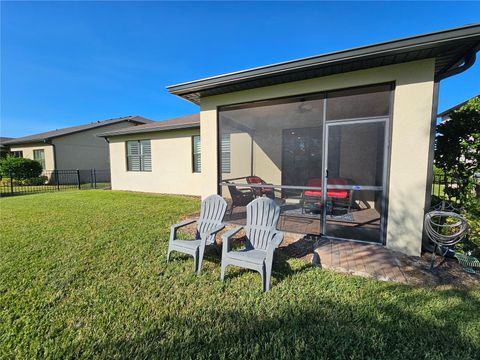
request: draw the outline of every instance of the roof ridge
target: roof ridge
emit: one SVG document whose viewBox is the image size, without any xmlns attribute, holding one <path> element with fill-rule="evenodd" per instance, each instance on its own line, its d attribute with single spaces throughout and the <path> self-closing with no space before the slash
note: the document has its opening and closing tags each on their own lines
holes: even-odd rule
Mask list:
<svg viewBox="0 0 480 360">
<path fill-rule="evenodd" d="M 6 144 L 16 144 L 34 142 L 40 142 L 45 141 L 52 138 L 69 135 L 74 133 L 79 132 L 95 129 L 95 128 L 119 122 L 132 120 L 142 124 L 147 124 L 153 122 L 152 120 L 143 117 L 138 115 L 130 115 L 126 116 L 94 121 L 96 122 L 85 123 L 78 125 L 68 126 L 63 128 L 59 128 L 17 138 L 4 142 Z"/>
</svg>

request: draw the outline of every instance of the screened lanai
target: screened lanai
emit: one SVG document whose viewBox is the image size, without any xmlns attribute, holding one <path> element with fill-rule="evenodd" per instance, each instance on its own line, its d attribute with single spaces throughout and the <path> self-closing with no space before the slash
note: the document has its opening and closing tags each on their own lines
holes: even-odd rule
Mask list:
<svg viewBox="0 0 480 360">
<path fill-rule="evenodd" d="M 334 91 L 223 107 L 219 108 L 219 166 L 220 192 L 231 205 L 227 216 L 231 222 L 241 223 L 245 221 L 245 205 L 257 196 L 267 196 L 274 199 L 281 207 L 280 229 L 298 233 L 321 234 L 337 238 L 383 243 L 386 209 L 389 125 L 391 116 L 392 83 L 372 86 Z"/>
</svg>

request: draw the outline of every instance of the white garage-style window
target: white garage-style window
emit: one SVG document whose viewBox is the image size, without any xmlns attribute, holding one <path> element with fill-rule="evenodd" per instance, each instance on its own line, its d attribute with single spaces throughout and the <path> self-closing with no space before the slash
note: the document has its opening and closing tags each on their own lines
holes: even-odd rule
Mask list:
<svg viewBox="0 0 480 360">
<path fill-rule="evenodd" d="M 126 142 L 127 152 L 127 171 L 152 171 L 151 150 L 151 140 L 135 140 Z"/>
</svg>

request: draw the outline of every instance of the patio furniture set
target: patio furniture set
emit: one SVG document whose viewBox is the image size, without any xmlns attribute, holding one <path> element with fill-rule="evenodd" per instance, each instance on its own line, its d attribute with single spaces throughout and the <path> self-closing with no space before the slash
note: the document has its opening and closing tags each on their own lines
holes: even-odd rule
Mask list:
<svg viewBox="0 0 480 360">
<path fill-rule="evenodd" d="M 247 218 L 246 226 L 242 227 L 236 227 L 222 235 L 221 279 L 223 282 L 227 266 L 233 265 L 257 271 L 261 274 L 262 279 L 263 291 L 269 291 L 274 251 L 282 243 L 284 233 L 276 229 L 280 213 L 280 208 L 274 200 L 268 197 L 260 197 L 246 204 Z M 200 274 L 204 252 L 207 245 L 215 245 L 215 235 L 224 228 L 223 220 L 227 207 L 226 201 L 218 195 L 211 195 L 202 202 L 199 220 L 190 220 L 171 226 L 171 230 L 167 258 L 168 263 L 171 252 L 175 251 L 194 256 L 194 270 Z M 195 240 L 185 240 L 178 237 L 177 230 L 191 223 L 197 223 Z M 243 228 L 246 232 L 244 249 L 232 249 L 232 238 Z"/>
<path fill-rule="evenodd" d="M 229 210 L 229 214 L 231 218 L 234 207 L 243 207 L 247 205 L 256 198 L 261 197 L 266 197 L 274 200 L 278 199 L 275 194 L 275 190 L 272 184 L 268 184 L 264 180 L 257 176 L 249 176 L 245 178 L 248 184 L 256 185 L 257 186 L 246 188 L 248 187 L 241 188 L 234 184 L 227 181 L 232 203 Z M 354 190 L 336 189 L 328 189 L 326 205 L 328 214 L 332 213 L 334 209 L 344 208 L 349 214 L 354 204 Z M 302 190 L 300 204 L 302 214 L 316 212 L 320 212 L 323 204 L 322 191 L 317 189 Z M 351 183 L 346 179 L 340 178 L 328 178 L 327 185 L 333 185 L 346 186 Z M 322 178 L 314 178 L 308 180 L 306 186 L 322 188 Z M 266 185 L 260 187 L 257 185 Z"/>
</svg>

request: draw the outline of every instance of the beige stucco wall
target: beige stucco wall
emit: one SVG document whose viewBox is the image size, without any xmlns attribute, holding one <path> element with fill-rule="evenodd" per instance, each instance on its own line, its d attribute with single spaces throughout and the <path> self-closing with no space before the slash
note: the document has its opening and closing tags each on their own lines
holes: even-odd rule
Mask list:
<svg viewBox="0 0 480 360">
<path fill-rule="evenodd" d="M 42 142 L 40 143 L 36 143 L 13 146 L 10 149 L 10 151 L 23 151 L 23 158 L 34 159 L 33 151 L 43 149 L 45 157 L 45 170 L 55 170 L 54 163 L 54 157 L 53 146 Z"/>
<path fill-rule="evenodd" d="M 202 165 L 202 173 L 193 173 L 192 168 L 192 136 L 200 133 L 198 128 L 121 136 L 110 138 L 110 157 L 112 190 L 122 190 L 190 195 L 201 196 L 202 183 L 201 179 L 205 173 Z M 126 158 L 126 140 L 140 140 L 143 139 L 151 139 L 152 167 L 152 172 L 141 172 L 127 171 Z"/>
<path fill-rule="evenodd" d="M 135 126 L 135 123 L 125 122 L 118 123 L 89 130 L 71 134 L 51 139 L 53 145 L 42 142 L 29 144 L 24 144 L 11 147 L 11 151 L 23 151 L 23 157 L 33 159 L 33 150 L 41 149 L 45 149 L 45 170 L 70 170 L 77 169 L 84 170 L 97 169 L 97 181 L 107 181 L 110 166 L 109 161 L 109 149 L 108 144 L 103 137 L 97 137 L 98 134 L 110 131 L 118 130 L 126 127 Z"/>
<path fill-rule="evenodd" d="M 217 106 L 262 100 L 379 83 L 395 81 L 396 85 L 393 109 L 389 194 L 387 236 L 386 243 L 389 248 L 413 255 L 420 255 L 427 178 L 429 146 L 434 84 L 434 59 L 427 59 L 418 61 L 341 74 L 231 93 L 203 98 L 201 104 L 202 161 L 203 171 L 201 195 L 205 197 L 217 191 Z"/>
</svg>

